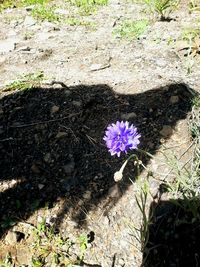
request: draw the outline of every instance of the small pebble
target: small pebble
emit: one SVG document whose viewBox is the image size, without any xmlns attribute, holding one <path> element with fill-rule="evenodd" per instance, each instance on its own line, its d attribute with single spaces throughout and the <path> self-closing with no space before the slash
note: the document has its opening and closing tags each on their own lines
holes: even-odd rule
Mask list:
<svg viewBox="0 0 200 267">
<path fill-rule="evenodd" d="M 171 96 L 170 99 L 170 103 L 174 104 L 179 102 L 179 96 L 175 95 L 173 96 Z"/>
<path fill-rule="evenodd" d="M 55 138 L 58 139 L 63 138 L 61 137 L 65 137 L 69 134 L 66 132 L 58 132 Z"/>
<path fill-rule="evenodd" d="M 164 125 L 161 131 L 160 132 L 161 135 L 165 138 L 166 138 L 172 135 L 173 131 L 172 127 L 168 125 Z"/>
<path fill-rule="evenodd" d="M 44 184 L 38 184 L 39 191 L 40 190 L 44 188 Z"/>
</svg>

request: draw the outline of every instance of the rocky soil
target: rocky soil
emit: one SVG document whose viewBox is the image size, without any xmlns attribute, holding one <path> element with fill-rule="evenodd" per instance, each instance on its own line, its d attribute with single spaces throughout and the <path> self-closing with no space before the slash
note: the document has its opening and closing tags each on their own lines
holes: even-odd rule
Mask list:
<svg viewBox="0 0 200 267">
<path fill-rule="evenodd" d="M 38 21 L 31 16 L 32 6 L 6 10 L 0 14 L 0 82 L 1 88 L 0 111 L 0 234 L 2 238 L 0 246 L 0 257 L 4 257 L 9 252 L 16 258 L 16 266 L 31 266 L 30 237 L 30 228 L 43 218 L 50 224 L 55 225 L 63 235 L 71 238 L 82 233 L 93 233 L 94 237 L 85 256 L 85 261 L 92 265 L 85 266 L 120 267 L 139 267 L 148 255 L 141 253 L 141 243 L 134 238 L 133 228 L 141 225 L 141 213 L 135 200 L 150 170 L 156 173 L 154 177 L 148 177 L 151 193 L 147 200 L 146 209 L 159 201 L 168 201 L 169 197 L 167 193 L 160 195 L 160 185 L 164 179 L 174 178 L 162 152 L 168 155 L 175 154 L 183 165 L 192 154 L 191 139 L 188 129 L 188 117 L 192 109 L 191 100 L 194 95 L 194 91 L 199 92 L 200 71 L 198 53 L 193 57 L 187 56 L 188 46 L 180 37 L 184 28 L 198 26 L 199 12 L 188 13 L 187 1 L 182 1 L 179 9 L 171 15 L 172 21 L 154 21 L 148 27 L 146 32 L 138 39 L 126 40 L 112 33 L 124 19 L 137 19 L 151 16 L 143 12 L 145 6 L 127 1 L 110 0 L 108 5 L 102 7 L 94 14 L 83 18 L 91 23 L 86 26 L 71 26 L 65 23 Z M 139 179 L 137 179 L 136 167 L 132 160 L 127 167 L 121 182 L 114 182 L 114 173 L 119 170 L 127 156 L 119 158 L 110 156 L 102 139 L 107 125 L 118 120 L 127 120 L 136 125 L 142 136 L 140 148 L 154 155 L 153 159 L 139 152 L 138 156 L 149 170 L 139 167 Z M 30 90 L 6 92 L 6 85 L 21 75 L 38 72 L 42 71 L 46 79 L 40 87 Z M 173 262 L 167 263 L 158 258 L 158 264 L 148 262 L 148 266 L 181 266 L 177 259 L 181 250 L 179 245 Z M 67 10 L 70 14 L 73 10 L 63 9 L 61 0 L 58 13 Z M 191 67 L 191 71 L 188 75 L 188 63 Z M 19 239 L 17 232 L 24 234 Z"/>
</svg>

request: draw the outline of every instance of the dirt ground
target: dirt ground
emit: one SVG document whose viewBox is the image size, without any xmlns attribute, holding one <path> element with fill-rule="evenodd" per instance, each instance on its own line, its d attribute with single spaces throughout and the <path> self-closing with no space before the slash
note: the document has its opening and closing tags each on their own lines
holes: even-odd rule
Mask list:
<svg viewBox="0 0 200 267">
<path fill-rule="evenodd" d="M 156 21 L 149 25 L 145 34 L 134 40 L 124 40 L 113 34 L 114 29 L 125 19 L 137 19 L 150 16 L 143 12 L 144 5 L 123 1 L 110 0 L 108 6 L 103 6 L 94 14 L 83 19 L 95 24 L 95 29 L 87 26 L 70 26 L 63 23 L 42 22 L 34 20 L 30 14 L 31 7 L 7 10 L 0 15 L 0 83 L 2 90 L 0 98 L 0 220 L 1 249 L 0 257 L 4 257 L 10 250 L 15 255 L 17 266 L 31 266 L 29 254 L 27 224 L 36 225 L 41 218 L 47 218 L 64 235 L 94 232 L 95 236 L 86 257 L 85 261 L 91 264 L 99 264 L 86 266 L 119 267 L 140 267 L 142 262 L 148 266 L 198 266 L 200 253 L 193 248 L 199 246 L 199 226 L 194 223 L 193 228 L 198 230 L 188 235 L 187 243 L 191 242 L 189 236 L 198 237 L 191 248 L 194 253 L 184 257 L 186 264 L 181 260 L 187 247 L 181 248 L 182 238 L 180 227 L 177 231 L 181 238 L 177 238 L 176 250 L 173 250 L 174 241 L 158 240 L 153 235 L 157 226 L 150 229 L 150 240 L 156 244 L 165 243 L 176 253 L 167 255 L 172 261 L 165 261 L 166 250 L 155 250 L 151 255 L 142 254 L 138 243 L 131 234 L 130 224 L 140 225 L 141 215 L 136 203 L 135 196 L 138 192 L 139 182 L 146 178 L 147 172 L 140 168 L 140 179 L 137 183 L 134 163 L 130 162 L 126 169 L 124 179 L 117 183 L 113 180 L 114 173 L 118 171 L 127 156 L 123 156 L 119 158 L 110 156 L 103 141 L 104 132 L 108 124 L 121 120 L 128 120 L 136 126 L 141 134 L 140 149 L 147 151 L 156 157 L 152 159 L 137 152 L 139 158 L 152 170 L 157 169 L 160 174 L 160 180 L 168 173 L 169 167 L 163 163 L 164 159 L 162 152 L 173 153 L 184 162 L 190 157 L 190 146 L 191 140 L 188 128 L 188 117 L 192 109 L 191 100 L 195 93 L 199 91 L 200 72 L 198 52 L 194 58 L 186 56 L 188 48 L 180 37 L 183 29 L 200 25 L 195 21 L 200 17 L 198 12 L 188 13 L 187 1 L 182 1 L 179 9 L 171 15 L 172 21 Z M 34 73 L 41 70 L 48 79 L 41 86 L 30 90 L 8 92 L 4 90 L 6 84 L 23 74 Z M 14 225 L 14 229 L 25 234 L 22 241 L 6 245 L 5 237 Z M 150 186 L 156 202 L 161 182 L 151 178 Z M 172 222 L 176 217 L 176 208 L 169 206 Z M 169 218 L 165 216 L 162 222 L 164 231 Z M 167 203 L 169 195 L 163 194 L 162 203 Z M 192 63 L 191 73 L 187 74 L 187 66 Z M 147 207 L 152 207 L 152 200 L 148 199 Z M 157 261 L 149 261 L 152 255 Z"/>
</svg>

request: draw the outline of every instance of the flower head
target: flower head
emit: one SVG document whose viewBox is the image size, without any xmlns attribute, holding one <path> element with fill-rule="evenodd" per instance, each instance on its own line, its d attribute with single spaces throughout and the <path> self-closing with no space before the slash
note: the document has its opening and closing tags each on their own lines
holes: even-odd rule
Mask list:
<svg viewBox="0 0 200 267">
<path fill-rule="evenodd" d="M 120 153 L 123 152 L 127 153 L 127 150 L 137 149 L 138 144 L 140 143 L 139 138 L 142 136 L 137 132 L 137 128 L 133 126 L 133 124 L 129 126 L 129 122 L 125 122 L 121 121 L 122 122 L 117 121 L 116 124 L 112 124 L 107 127 L 104 138 L 102 139 L 105 141 L 111 155 L 113 155 L 117 154 L 118 157 L 120 157 Z"/>
</svg>

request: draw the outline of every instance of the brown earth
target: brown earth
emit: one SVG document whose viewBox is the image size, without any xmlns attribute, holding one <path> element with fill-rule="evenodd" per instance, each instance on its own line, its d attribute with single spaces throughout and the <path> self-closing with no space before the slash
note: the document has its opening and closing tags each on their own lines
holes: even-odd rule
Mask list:
<svg viewBox="0 0 200 267">
<path fill-rule="evenodd" d="M 163 260 L 168 250 L 150 250 L 155 254 L 142 255 L 138 242 L 131 236 L 130 225 L 140 225 L 141 216 L 135 200 L 139 185 L 148 173 L 141 167 L 139 171 L 141 177 L 137 182 L 134 163 L 130 161 L 123 180 L 117 183 L 113 179 L 114 174 L 121 166 L 127 155 L 118 158 L 110 156 L 102 139 L 107 125 L 118 120 L 127 120 L 134 124 L 142 135 L 140 148 L 155 156 L 154 160 L 137 151 L 138 157 L 152 170 L 157 169 L 161 176 L 150 179 L 150 186 L 156 201 L 162 179 L 170 169 L 163 161 L 162 151 L 173 152 L 179 158 L 191 143 L 187 125 L 187 119 L 191 111 L 191 100 L 199 88 L 199 70 L 198 53 L 195 58 L 186 58 L 187 48 L 179 49 L 186 44 L 179 40 L 183 27 L 193 26 L 198 13 L 189 14 L 184 0 L 180 9 L 172 15 L 173 20 L 152 23 L 141 38 L 134 40 L 122 40 L 111 33 L 125 18 L 136 19 L 147 16 L 142 11 L 144 7 L 140 4 L 112 0 L 108 5 L 99 9 L 97 13 L 84 19 L 96 24 L 96 30 L 87 27 L 34 21 L 25 7 L 1 13 L 0 44 L 0 80 L 3 90 L 8 82 L 25 73 L 43 71 L 49 81 L 41 86 L 30 90 L 9 92 L 2 91 L 0 103 L 0 234 L 2 239 L 0 257 L 4 256 L 10 251 L 16 256 L 18 263 L 30 266 L 30 256 L 28 251 L 18 255 L 20 250 L 27 249 L 28 240 L 27 229 L 20 226 L 20 221 L 36 225 L 39 219 L 46 218 L 58 228 L 63 235 L 94 232 L 94 238 L 85 261 L 105 267 L 140 266 L 142 262 L 148 266 L 194 266 L 194 258 L 199 262 L 199 251 L 194 250 L 194 246 L 198 247 L 199 225 L 192 225 L 197 231 L 187 236 L 187 242 L 196 235 L 192 254 L 188 253 L 190 261 L 185 265 L 180 260 L 185 250 L 181 250 L 181 245 L 184 241 L 183 231 L 179 231 L 178 250 L 173 250 L 174 241 L 159 239 L 162 233 L 155 237 L 153 232 L 162 230 L 166 233 L 169 228 L 165 229 L 168 213 L 162 222 L 165 227 L 157 227 L 156 223 L 150 229 L 150 241 L 147 245 L 147 249 L 167 243 L 176 254 L 169 254 L 170 261 Z M 25 234 L 21 241 L 7 246 L 4 238 L 14 225 L 14 229 Z M 166 205 L 171 217 L 172 223 L 177 213 L 176 208 Z M 187 75 L 186 65 L 192 60 L 192 73 Z M 192 151 L 188 151 L 181 160 L 186 161 Z M 168 195 L 164 193 L 161 203 L 168 200 Z M 149 197 L 147 208 L 153 205 Z M 170 38 L 174 39 L 171 45 L 167 44 Z M 160 216 L 155 213 L 155 218 Z"/>
</svg>

